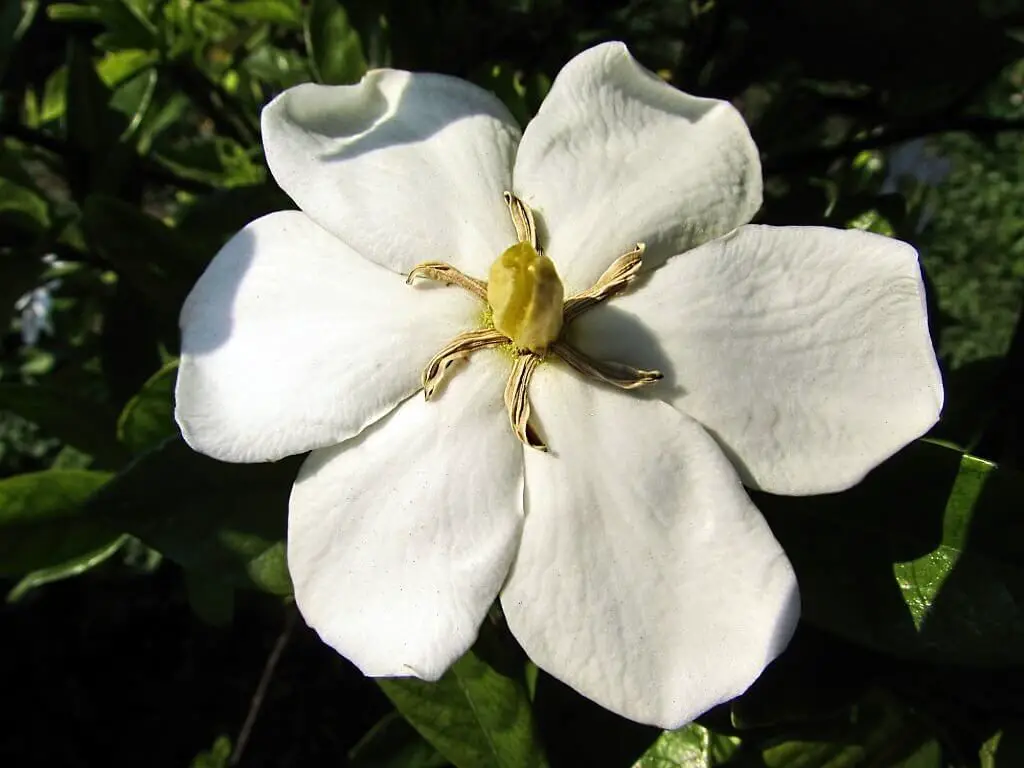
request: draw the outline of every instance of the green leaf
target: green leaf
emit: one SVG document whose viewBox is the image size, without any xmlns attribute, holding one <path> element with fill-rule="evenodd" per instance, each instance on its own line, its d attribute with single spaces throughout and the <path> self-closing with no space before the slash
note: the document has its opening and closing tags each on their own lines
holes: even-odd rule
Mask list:
<svg viewBox="0 0 1024 768">
<path fill-rule="evenodd" d="M 39 0 L 29 0 L 25 2 L 6 2 L 0 10 L 0 81 L 4 77 L 8 63 L 21 39 L 34 19 L 39 7 Z"/>
<path fill-rule="evenodd" d="M 0 576 L 19 577 L 27 573 L 59 565 L 105 546 L 120 533 L 113 525 L 88 513 L 84 506 L 87 499 L 110 479 L 109 473 L 78 470 L 50 470 L 19 475 L 0 481 Z"/>
<path fill-rule="evenodd" d="M 124 546 L 129 537 L 120 535 L 105 544 L 57 565 L 33 571 L 25 576 L 7 595 L 7 602 L 16 602 L 33 589 L 58 581 L 78 576 L 106 562 Z"/>
<path fill-rule="evenodd" d="M 522 669 L 500 669 L 491 660 L 498 654 L 481 655 L 489 648 L 486 623 L 476 648 L 466 653 L 435 683 L 408 678 L 377 680 L 378 684 L 400 712 L 423 737 L 458 768 L 522 768 L 547 766 L 547 761 L 536 735 L 531 706 L 522 677 Z"/>
<path fill-rule="evenodd" d="M 935 662 L 979 665 L 1012 664 L 1024 662 L 1024 517 L 1020 513 L 1020 499 L 1024 497 L 1024 477 L 937 444 L 918 441 L 872 472 L 861 485 L 843 494 L 790 500 L 759 494 L 755 499 L 794 565 L 800 582 L 804 619 L 845 638 L 889 654 Z"/>
<path fill-rule="evenodd" d="M 178 367 L 178 362 L 175 360 L 168 363 L 145 383 L 140 391 L 127 403 L 118 420 L 117 427 L 117 437 L 134 453 L 142 453 L 155 447 L 164 440 L 175 435 L 178 431 L 174 421 L 173 412 L 174 408 L 173 399 Z"/>
<path fill-rule="evenodd" d="M 128 457 L 127 453 L 115 440 L 115 416 L 103 405 L 66 390 L 40 385 L 0 384 L 0 409 L 14 412 L 23 418 L 36 424 L 45 432 L 93 456 L 97 463 L 106 467 L 119 467 Z"/>
<path fill-rule="evenodd" d="M 202 752 L 194 758 L 191 764 L 191 768 L 227 768 L 232 752 L 232 745 L 231 740 L 226 736 L 222 735 L 217 737 L 211 750 Z"/>
<path fill-rule="evenodd" d="M 7 228 L 17 228 L 36 237 L 42 234 L 50 223 L 50 207 L 48 201 L 35 191 L 5 178 L 0 178 L 0 226 Z"/>
<path fill-rule="evenodd" d="M 448 765 L 448 760 L 432 746 L 397 712 L 391 712 L 379 721 L 348 753 L 348 765 L 352 768 L 441 768 Z"/>
<path fill-rule="evenodd" d="M 314 74 L 319 82 L 327 84 L 349 84 L 357 82 L 366 72 L 367 66 L 359 36 L 355 29 L 350 26 L 346 10 L 335 0 L 311 0 L 305 26 L 305 42 Z"/>
<path fill-rule="evenodd" d="M 694 723 L 676 730 L 664 732 L 650 749 L 634 764 L 633 768 L 712 768 L 726 763 L 736 753 L 741 740 L 735 737 L 715 734 L 698 724 Z"/>
<path fill-rule="evenodd" d="M 199 571 L 187 570 L 185 574 L 185 584 L 189 604 L 195 614 L 203 621 L 215 627 L 222 627 L 230 625 L 234 612 L 234 588 L 215 577 Z"/>
<path fill-rule="evenodd" d="M 232 0 L 225 2 L 211 3 L 211 8 L 232 18 L 254 22 L 266 22 L 298 28 L 302 22 L 299 4 L 291 0 Z"/>
<path fill-rule="evenodd" d="M 173 438 L 136 460 L 88 503 L 90 512 L 137 538 L 187 569 L 235 586 L 261 589 L 276 594 L 290 594 L 291 587 L 285 564 L 283 541 L 286 531 L 288 498 L 301 456 L 266 464 L 226 464 L 193 452 L 180 438 Z"/>
<path fill-rule="evenodd" d="M 747 766 L 762 768 L 943 768 L 943 763 L 930 745 L 932 741 L 931 733 L 922 720 L 909 712 L 888 696 L 879 691 L 869 695 L 842 720 L 811 738 L 781 742 L 765 749 L 757 759 L 746 761 L 742 758 L 735 762 L 736 768 Z"/>
</svg>

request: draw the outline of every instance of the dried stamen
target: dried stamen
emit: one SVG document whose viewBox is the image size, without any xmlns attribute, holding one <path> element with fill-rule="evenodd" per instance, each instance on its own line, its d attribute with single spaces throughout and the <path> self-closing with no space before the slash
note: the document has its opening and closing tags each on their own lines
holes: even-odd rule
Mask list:
<svg viewBox="0 0 1024 768">
<path fill-rule="evenodd" d="M 530 380 L 541 358 L 533 353 L 525 352 L 517 355 L 504 392 L 504 400 L 514 434 L 525 445 L 543 451 L 548 449 L 529 425 L 530 409 L 528 394 Z"/>
<path fill-rule="evenodd" d="M 629 390 L 659 381 L 664 377 L 660 371 L 639 369 L 619 363 L 594 359 L 568 344 L 560 341 L 551 346 L 551 352 L 582 374 L 622 389 Z"/>
<path fill-rule="evenodd" d="M 521 200 L 509 192 L 504 192 L 504 199 L 507 206 L 520 243 L 529 243 L 534 250 L 538 250 L 537 231 L 533 214 L 529 207 L 524 204 Z"/>
<path fill-rule="evenodd" d="M 591 288 L 566 300 L 563 309 L 563 323 L 567 324 L 585 311 L 596 305 L 605 301 L 624 290 L 640 271 L 645 245 L 639 242 L 632 250 L 615 260 Z"/>
<path fill-rule="evenodd" d="M 492 328 L 487 328 L 459 334 L 431 359 L 424 370 L 422 378 L 425 399 L 429 400 L 444 379 L 450 367 L 456 362 L 466 358 L 474 351 L 507 343 L 508 339 L 503 335 Z"/>
<path fill-rule="evenodd" d="M 451 285 L 456 285 L 472 293 L 481 299 L 486 301 L 487 295 L 487 287 L 485 282 L 468 276 L 449 264 L 442 262 L 425 262 L 415 266 L 407 276 L 406 283 L 411 285 L 416 278 L 424 278 Z"/>
</svg>

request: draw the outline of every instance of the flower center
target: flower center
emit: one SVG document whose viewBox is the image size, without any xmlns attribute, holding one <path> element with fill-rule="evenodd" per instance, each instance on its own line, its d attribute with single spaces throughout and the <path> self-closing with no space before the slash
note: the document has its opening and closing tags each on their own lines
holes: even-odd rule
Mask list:
<svg viewBox="0 0 1024 768">
<path fill-rule="evenodd" d="M 406 279 L 410 284 L 418 277 L 460 286 L 487 303 L 490 310 L 488 327 L 460 334 L 432 358 L 424 370 L 422 380 L 425 398 L 431 399 L 454 364 L 479 349 L 509 344 L 514 354 L 514 363 L 505 389 L 504 398 L 513 432 L 524 444 L 543 450 L 547 448 L 530 424 L 529 382 L 538 365 L 552 354 L 582 374 L 622 389 L 632 389 L 661 380 L 660 371 L 638 369 L 622 364 L 592 359 L 562 338 L 563 329 L 582 313 L 624 290 L 640 271 L 644 244 L 639 244 L 615 261 L 590 289 L 564 300 L 564 289 L 553 262 L 538 247 L 537 232 L 532 211 L 520 200 L 506 191 L 504 198 L 517 233 L 518 242 L 509 248 L 492 264 L 487 283 L 466 275 L 449 264 L 441 262 L 426 262 L 415 266 Z"/>
<path fill-rule="evenodd" d="M 494 328 L 512 341 L 518 349 L 528 350 L 542 356 L 546 353 L 548 346 L 558 338 L 562 328 L 564 290 L 553 263 L 549 258 L 540 253 L 527 241 L 509 247 L 491 266 L 487 288 L 487 300 L 492 310 Z"/>
</svg>

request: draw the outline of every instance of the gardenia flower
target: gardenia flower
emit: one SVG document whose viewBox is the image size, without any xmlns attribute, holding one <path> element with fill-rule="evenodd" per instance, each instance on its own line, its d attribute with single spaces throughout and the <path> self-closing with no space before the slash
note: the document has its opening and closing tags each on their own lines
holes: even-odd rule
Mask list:
<svg viewBox="0 0 1024 768">
<path fill-rule="evenodd" d="M 762 203 L 759 157 L 742 118 L 728 103 L 681 94 L 639 66 L 619 42 L 585 50 L 562 70 L 534 120 L 522 132 L 501 101 L 467 82 L 439 75 L 375 69 L 354 87 L 297 86 L 277 97 L 262 113 L 263 140 L 271 173 L 300 208 L 253 221 L 223 248 L 193 290 L 182 311 L 183 349 L 177 392 L 177 419 L 186 440 L 198 451 L 229 462 L 267 461 L 311 450 L 295 481 L 289 509 L 288 560 L 299 610 L 321 638 L 369 675 L 436 679 L 470 646 L 496 598 L 515 637 L 537 665 L 603 706 L 632 719 L 672 728 L 743 692 L 787 643 L 799 613 L 792 567 L 742 485 L 786 495 L 841 491 L 934 423 L 943 401 L 940 378 L 929 339 L 917 253 L 907 244 L 860 231 L 746 225 Z"/>
</svg>

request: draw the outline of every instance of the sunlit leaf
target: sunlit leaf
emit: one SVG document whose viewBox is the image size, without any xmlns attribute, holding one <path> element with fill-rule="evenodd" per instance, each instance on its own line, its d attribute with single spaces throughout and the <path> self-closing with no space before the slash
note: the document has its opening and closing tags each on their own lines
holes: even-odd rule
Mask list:
<svg viewBox="0 0 1024 768">
<path fill-rule="evenodd" d="M 21 579 L 18 583 L 7 595 L 8 602 L 16 602 L 32 590 L 51 583 L 78 576 L 104 563 L 121 550 L 128 538 L 124 535 L 120 535 L 93 550 L 56 565 L 32 571 Z"/>
<path fill-rule="evenodd" d="M 120 532 L 108 522 L 88 513 L 84 506 L 85 501 L 111 478 L 108 473 L 78 470 L 49 470 L 15 476 L 0 481 L 0 576 L 19 577 L 31 572 L 60 565 L 108 545 Z"/>
<path fill-rule="evenodd" d="M 140 453 L 155 447 L 164 440 L 177 434 L 173 416 L 173 397 L 178 365 L 176 360 L 170 362 L 150 378 L 139 392 L 126 405 L 117 421 L 117 436 L 133 453 Z"/>
<path fill-rule="evenodd" d="M 347 13 L 338 0 L 311 0 L 305 26 L 305 40 L 314 74 L 319 82 L 327 84 L 350 84 L 358 81 L 366 71 L 367 67 L 358 32 L 350 25 Z"/>
<path fill-rule="evenodd" d="M 381 679 L 377 682 L 399 711 L 422 736 L 458 768 L 539 768 L 547 765 L 546 757 L 536 736 L 529 699 L 519 670 L 500 670 L 491 663 L 491 656 L 483 657 L 479 648 L 468 652 L 452 666 L 439 681 L 432 683 L 410 678 Z"/>
<path fill-rule="evenodd" d="M 633 768 L 713 768 L 724 764 L 734 755 L 740 744 L 740 739 L 713 733 L 707 729 L 694 723 L 674 731 L 666 731 L 644 755 L 634 764 Z"/>
<path fill-rule="evenodd" d="M 837 495 L 794 499 L 756 495 L 758 503 L 794 565 L 800 581 L 804 617 L 819 626 L 883 652 L 917 659 L 962 664 L 1015 664 L 1024 661 L 1024 517 L 1020 513 L 1020 501 L 1024 496 L 1024 479 L 1018 474 L 936 444 L 917 442 L 871 473 L 859 487 Z"/>
</svg>

